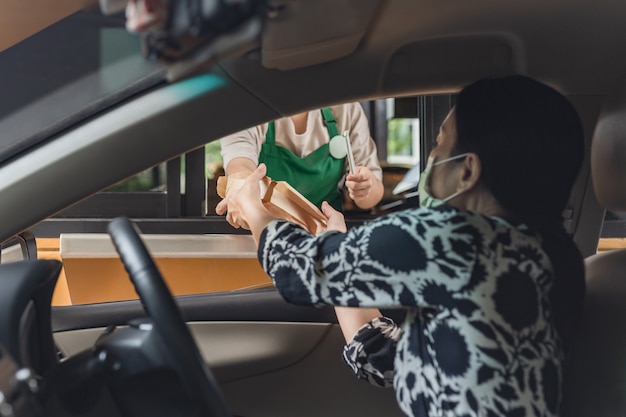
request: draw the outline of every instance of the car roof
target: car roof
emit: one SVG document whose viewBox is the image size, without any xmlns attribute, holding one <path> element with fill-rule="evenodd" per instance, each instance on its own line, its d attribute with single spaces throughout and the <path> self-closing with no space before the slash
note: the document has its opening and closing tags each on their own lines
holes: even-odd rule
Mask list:
<svg viewBox="0 0 626 417">
<path fill-rule="evenodd" d="M 0 207 L 0 216 L 12 218 L 19 214 L 22 221 L 0 229 L 0 240 L 97 191 L 149 167 L 232 132 L 279 117 L 335 103 L 398 96 L 454 92 L 475 79 L 521 72 L 552 85 L 570 96 L 598 96 L 598 103 L 619 84 L 626 69 L 626 57 L 620 46 L 626 36 L 626 3 L 613 0 L 533 0 L 509 3 L 498 0 L 446 1 L 388 0 L 270 0 L 261 38 L 220 59 L 198 76 L 170 84 L 164 83 L 164 66 L 132 53 L 105 66 L 86 64 L 82 53 L 100 51 L 100 38 L 93 35 L 89 42 L 70 42 L 80 28 L 101 35 L 107 28 L 123 32 L 121 15 L 103 17 L 95 8 L 76 12 L 0 52 L 0 89 L 12 92 L 0 103 L 0 194 L 12 196 L 12 207 Z M 73 186 L 71 191 L 49 191 L 53 184 L 45 181 L 51 175 L 59 183 Z M 135 35 L 116 34 L 117 42 L 137 45 Z M 21 166 L 18 159 L 28 152 L 31 162 Z M 110 70 L 119 76 L 102 78 Z M 114 80 L 103 88 L 103 79 Z M 129 153 L 128 157 L 118 157 L 121 151 Z M 112 68 L 121 62 L 122 70 Z M 35 196 L 20 190 L 29 189 Z"/>
</svg>

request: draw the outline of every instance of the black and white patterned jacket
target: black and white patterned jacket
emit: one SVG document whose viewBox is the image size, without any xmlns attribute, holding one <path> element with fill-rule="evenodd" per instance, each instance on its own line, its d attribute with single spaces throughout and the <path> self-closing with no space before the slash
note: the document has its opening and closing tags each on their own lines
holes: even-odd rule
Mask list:
<svg viewBox="0 0 626 417">
<path fill-rule="evenodd" d="M 274 221 L 263 231 L 259 244 L 259 259 L 285 300 L 297 304 L 400 308 L 406 310 L 406 319 L 394 333 L 393 324 L 384 324 L 368 336 L 360 331 L 356 338 L 394 335 L 398 342 L 379 350 L 363 349 L 363 339 L 348 344 L 346 358 L 359 376 L 379 385 L 392 378 L 400 408 L 409 416 L 474 417 L 495 416 L 518 417 L 557 416 L 561 392 L 563 350 L 553 322 L 548 295 L 553 279 L 551 265 L 536 234 L 522 223 L 513 225 L 503 220 L 457 209 L 444 205 L 434 209 L 415 208 L 385 216 L 343 233 L 329 232 L 315 236 L 288 222 Z M 386 351 L 395 354 L 393 373 L 384 367 L 385 362 L 369 361 L 367 356 Z"/>
</svg>

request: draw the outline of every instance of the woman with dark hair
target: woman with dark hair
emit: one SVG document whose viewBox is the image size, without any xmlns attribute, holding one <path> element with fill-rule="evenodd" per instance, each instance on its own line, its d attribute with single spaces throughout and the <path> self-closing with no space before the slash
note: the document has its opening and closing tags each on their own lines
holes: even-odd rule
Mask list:
<svg viewBox="0 0 626 417">
<path fill-rule="evenodd" d="M 288 302 L 313 305 L 326 304 L 363 309 L 338 309 L 338 318 L 348 341 L 343 356 L 358 376 L 383 387 L 393 384 L 400 407 L 408 416 L 558 416 L 565 346 L 580 315 L 584 290 L 584 271 L 581 255 L 563 228 L 561 218 L 584 155 L 583 131 L 576 111 L 563 96 L 550 87 L 523 76 L 480 80 L 461 90 L 455 106 L 442 125 L 419 185 L 421 207 L 394 213 L 345 231 L 343 216 L 326 204 L 322 207 L 332 230 L 315 237 L 292 223 L 275 220 L 260 203 L 258 183 L 265 173 L 261 165 L 227 206 L 230 213 L 250 228 L 259 246 L 259 259 L 281 294 Z M 378 308 L 403 309 L 406 318 L 400 325 L 379 314 Z"/>
</svg>

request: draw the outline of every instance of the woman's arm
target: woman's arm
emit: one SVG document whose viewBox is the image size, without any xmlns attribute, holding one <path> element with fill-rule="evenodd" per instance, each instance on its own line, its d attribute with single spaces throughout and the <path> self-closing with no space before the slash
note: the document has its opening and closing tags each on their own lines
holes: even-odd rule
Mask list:
<svg viewBox="0 0 626 417">
<path fill-rule="evenodd" d="M 341 330 L 346 342 L 350 342 L 359 329 L 374 319 L 382 316 L 381 312 L 378 309 L 370 308 L 335 307 L 335 311 Z"/>
<path fill-rule="evenodd" d="M 265 167 L 262 163 L 244 182 L 244 186 L 231 198 L 227 208 L 236 221 L 249 227 L 257 243 L 259 261 L 285 299 L 296 304 L 375 308 L 388 308 L 430 306 L 446 303 L 448 299 L 432 294 L 454 294 L 466 287 L 477 255 L 476 244 L 478 236 L 491 236 L 494 232 L 492 225 L 482 216 L 460 211 L 446 205 L 436 209 L 411 209 L 381 217 L 352 228 L 344 233 L 331 230 L 316 236 L 295 224 L 277 220 L 265 208 L 260 198 L 259 182 L 265 174 Z M 442 272 L 433 275 L 433 270 Z"/>
<path fill-rule="evenodd" d="M 398 342 L 401 336 L 402 330 L 390 318 L 382 317 L 377 317 L 361 327 L 353 337 L 348 341 L 343 350 L 343 360 L 359 379 L 363 379 L 376 386 L 383 387 L 392 387 L 394 376 L 394 360 Z"/>
<path fill-rule="evenodd" d="M 348 307 L 335 307 L 335 311 L 343 336 L 348 344 L 360 328 L 374 319 L 381 316 L 380 310 L 376 309 L 354 308 Z M 324 203 L 322 207 L 324 214 L 328 219 L 327 230 L 333 230 L 345 233 L 347 230 L 344 217 L 342 213 L 335 210 L 328 204 Z"/>
</svg>

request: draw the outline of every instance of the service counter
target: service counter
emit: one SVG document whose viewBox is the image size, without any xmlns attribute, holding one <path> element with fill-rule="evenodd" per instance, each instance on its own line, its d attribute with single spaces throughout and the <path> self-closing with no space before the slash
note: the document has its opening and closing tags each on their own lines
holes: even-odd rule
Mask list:
<svg viewBox="0 0 626 417">
<path fill-rule="evenodd" d="M 143 234 L 142 238 L 155 261 L 173 295 L 178 295 L 268 287 L 272 285 L 270 280 L 261 268 L 257 258 L 255 243 L 250 235 L 209 234 L 205 235 L 187 234 Z M 59 253 L 64 265 L 65 276 L 71 304 L 81 304 L 133 299 L 138 297 L 123 266 L 108 234 L 92 233 L 66 233 L 59 236 Z"/>
</svg>

